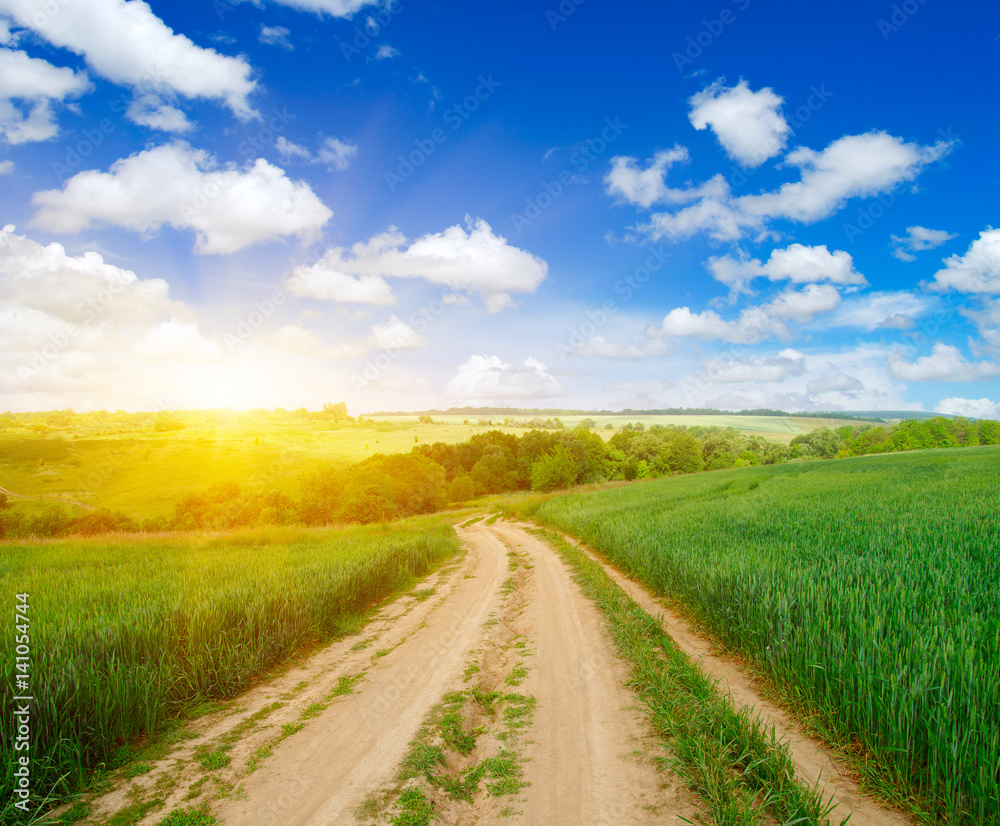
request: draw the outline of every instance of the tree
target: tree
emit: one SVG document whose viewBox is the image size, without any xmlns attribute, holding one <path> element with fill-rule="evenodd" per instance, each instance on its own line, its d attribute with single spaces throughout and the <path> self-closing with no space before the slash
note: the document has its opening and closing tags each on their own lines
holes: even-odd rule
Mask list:
<svg viewBox="0 0 1000 826">
<path fill-rule="evenodd" d="M 589 417 L 584 419 L 579 423 L 578 427 L 588 430 L 596 428 L 597 424 L 595 420 Z"/>
<path fill-rule="evenodd" d="M 337 423 L 354 421 L 353 417 L 348 414 L 346 402 L 340 402 L 335 404 L 327 402 L 323 406 L 322 413 L 324 417 L 332 420 Z"/>
<path fill-rule="evenodd" d="M 704 458 L 701 444 L 694 436 L 687 433 L 680 433 L 674 438 L 667 451 L 667 463 L 671 471 L 679 473 L 693 473 L 701 470 L 704 465 Z"/>
<path fill-rule="evenodd" d="M 550 455 L 544 456 L 531 465 L 531 486 L 533 490 L 546 492 L 557 489 L 570 487 L 576 479 L 578 469 L 576 463 L 566 448 L 560 445 Z"/>
</svg>

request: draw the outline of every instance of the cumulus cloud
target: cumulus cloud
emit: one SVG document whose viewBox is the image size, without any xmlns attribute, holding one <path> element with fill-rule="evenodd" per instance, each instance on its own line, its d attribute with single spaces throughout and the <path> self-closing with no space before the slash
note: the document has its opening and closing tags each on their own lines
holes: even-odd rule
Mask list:
<svg viewBox="0 0 1000 826">
<path fill-rule="evenodd" d="M 400 55 L 401 54 L 399 50 L 387 44 L 381 44 L 376 51 L 376 60 L 389 59 Z"/>
<path fill-rule="evenodd" d="M 914 253 L 938 247 L 957 236 L 942 230 L 934 230 L 919 226 L 913 226 L 906 228 L 907 236 L 901 236 L 891 235 L 891 242 L 893 246 L 892 255 L 902 261 L 911 262 L 916 260 Z"/>
<path fill-rule="evenodd" d="M 959 416 L 1000 420 L 1000 402 L 994 402 L 988 398 L 970 399 L 955 397 L 950 397 L 941 400 L 935 407 L 935 412 Z"/>
<path fill-rule="evenodd" d="M 54 45 L 82 56 L 93 71 L 113 83 L 140 89 L 146 95 L 160 95 L 165 106 L 175 97 L 218 101 L 228 106 L 238 118 L 247 119 L 255 114 L 247 99 L 255 87 L 250 66 L 243 57 L 230 57 L 197 45 L 185 36 L 177 34 L 155 15 L 148 4 L 139 0 L 80 0 L 59 4 L 54 14 L 47 0 L 0 0 L 0 10 L 10 15 L 18 24 L 31 29 Z"/>
<path fill-rule="evenodd" d="M 979 334 L 987 347 L 1000 353 L 1000 299 L 985 300 L 979 309 L 962 309 L 962 314 L 976 325 Z"/>
<path fill-rule="evenodd" d="M 612 169 L 605 178 L 608 192 L 623 201 L 647 208 L 657 203 L 686 203 L 700 198 L 699 191 L 672 189 L 666 186 L 665 180 L 667 172 L 676 163 L 689 161 L 688 149 L 676 144 L 672 149 L 657 152 L 645 168 L 640 168 L 637 158 L 625 156 L 616 156 L 611 160 Z"/>
<path fill-rule="evenodd" d="M 259 41 L 267 45 L 274 45 L 290 51 L 294 49 L 289 40 L 290 30 L 282 26 L 271 26 L 261 25 L 258 36 Z"/>
<path fill-rule="evenodd" d="M 154 233 L 166 225 L 179 229 L 192 229 L 196 235 L 195 251 L 204 254 L 230 254 L 251 245 L 290 236 L 312 238 L 333 215 L 306 183 L 291 181 L 281 169 L 260 158 L 242 169 L 231 164 L 220 167 L 212 156 L 181 141 L 140 152 L 115 162 L 107 173 L 93 170 L 79 173 L 65 182 L 62 189 L 36 192 L 32 202 L 38 209 L 33 223 L 56 232 L 79 232 L 96 225 L 113 225 L 144 233 Z"/>
<path fill-rule="evenodd" d="M 276 141 L 275 146 L 285 162 L 296 160 L 311 164 L 319 164 L 340 171 L 345 171 L 358 153 L 358 148 L 357 144 L 347 139 L 326 138 L 315 155 L 306 148 L 287 139 L 283 136 L 279 136 Z"/>
<path fill-rule="evenodd" d="M 870 331 L 878 329 L 909 329 L 913 327 L 915 318 L 927 314 L 934 304 L 931 299 L 906 291 L 894 291 L 892 292 L 875 292 L 849 299 L 843 302 L 836 313 L 832 315 L 828 321 L 830 326 L 855 328 Z"/>
<path fill-rule="evenodd" d="M 793 349 L 785 349 L 773 358 L 752 357 L 730 360 L 712 359 L 703 364 L 703 373 L 709 381 L 717 383 L 741 383 L 745 382 L 766 383 L 781 381 L 791 376 L 801 375 L 805 369 L 805 356 L 800 352 Z"/>
<path fill-rule="evenodd" d="M 784 249 L 774 249 L 766 263 L 757 259 L 735 258 L 729 255 L 709 258 L 706 266 L 716 280 L 730 287 L 732 295 L 747 292 L 749 283 L 755 278 L 766 277 L 772 281 L 788 280 L 794 283 L 828 282 L 847 286 L 868 284 L 865 277 L 854 268 L 852 256 L 847 252 L 839 250 L 830 253 L 826 245 L 810 246 L 795 243 Z"/>
<path fill-rule="evenodd" d="M 966 360 L 957 347 L 940 343 L 935 344 L 930 355 L 918 358 L 915 362 L 908 362 L 898 353 L 890 356 L 886 362 L 893 376 L 906 381 L 943 381 L 966 382 L 990 379 L 1000 375 L 1000 364 L 983 361 L 973 362 Z"/>
<path fill-rule="evenodd" d="M 807 322 L 836 308 L 840 301 L 840 294 L 833 286 L 820 284 L 809 284 L 801 290 L 787 289 L 766 304 L 744 309 L 736 320 L 726 320 L 712 310 L 694 313 L 686 306 L 671 310 L 660 324 L 648 330 L 647 334 L 671 337 L 691 337 L 706 340 L 724 340 L 732 343 L 749 344 L 759 343 L 772 337 L 787 338 L 789 334 L 786 321 Z"/>
<path fill-rule="evenodd" d="M 807 392 L 811 394 L 838 393 L 853 398 L 865 390 L 863 383 L 855 377 L 841 372 L 832 375 L 822 376 L 809 380 L 806 386 Z"/>
<path fill-rule="evenodd" d="M 695 129 L 700 130 L 710 127 L 729 157 L 748 169 L 757 167 L 783 150 L 791 129 L 779 111 L 784 100 L 767 87 L 755 92 L 751 91 L 747 82 L 743 79 L 735 87 L 726 87 L 721 79 L 691 97 L 689 118 Z"/>
<path fill-rule="evenodd" d="M 271 0 L 277 4 L 286 6 L 300 11 L 343 18 L 350 18 L 358 11 L 367 6 L 378 5 L 382 0 Z M 235 2 L 246 2 L 249 0 L 235 0 Z"/>
<path fill-rule="evenodd" d="M 562 389 L 545 364 L 534 358 L 529 358 L 519 365 L 503 362 L 498 356 L 472 355 L 464 364 L 460 365 L 455 375 L 449 382 L 446 389 L 448 397 L 471 404 L 487 404 L 494 401 L 550 398 L 562 394 Z"/>
<path fill-rule="evenodd" d="M 0 47 L 0 139 L 10 144 L 20 144 L 51 139 L 59 133 L 52 106 L 54 102 L 64 102 L 89 90 L 90 84 L 86 74 L 67 68 L 57 67 L 44 60 L 28 56 L 25 52 Z"/>
<path fill-rule="evenodd" d="M 974 240 L 964 255 L 953 255 L 944 260 L 945 267 L 936 273 L 930 285 L 933 289 L 943 290 L 952 289 L 960 292 L 988 294 L 1000 294 L 1000 230 L 990 227 L 980 233 L 979 239 Z"/>
<path fill-rule="evenodd" d="M 927 165 L 945 156 L 951 150 L 951 142 L 941 141 L 931 147 L 909 142 L 882 132 L 840 137 L 820 152 L 800 146 L 784 156 L 783 166 L 798 168 L 799 180 L 786 183 L 771 192 L 734 197 L 728 184 L 720 174 L 706 182 L 679 190 L 671 190 L 661 181 L 662 188 L 670 192 L 671 203 L 683 203 L 686 198 L 693 203 L 677 211 L 654 213 L 647 224 L 639 228 L 655 239 L 665 238 L 678 239 L 704 232 L 717 240 L 736 241 L 749 231 L 765 233 L 771 221 L 782 219 L 808 224 L 824 219 L 843 207 L 850 198 L 871 196 L 890 191 L 901 183 L 915 179 Z M 616 194 L 609 181 L 609 194 Z"/>
<path fill-rule="evenodd" d="M 426 346 L 426 339 L 418 333 L 409 325 L 393 315 L 388 321 L 373 326 L 370 341 L 373 347 L 390 352 L 411 349 L 418 349 Z"/>
<path fill-rule="evenodd" d="M 668 352 L 668 345 L 661 339 L 649 338 L 635 342 L 631 341 L 622 343 L 613 342 L 601 335 L 594 335 L 583 343 L 573 348 L 572 352 L 576 355 L 591 356 L 618 359 L 635 359 L 662 356 Z"/>
<path fill-rule="evenodd" d="M 335 138 L 326 138 L 317 154 L 315 161 L 330 168 L 342 171 L 347 169 L 351 160 L 358 155 L 358 145 L 349 141 L 342 141 Z"/>
<path fill-rule="evenodd" d="M 44 246 L 16 233 L 12 225 L 0 230 L 0 391 L 13 409 L 43 409 L 47 407 L 119 407 L 127 399 L 140 399 L 144 409 L 152 409 L 167 383 L 181 381 L 200 365 L 218 365 L 225 355 L 222 346 L 202 334 L 189 307 L 170 298 L 167 282 L 157 278 L 140 278 L 133 272 L 107 263 L 95 251 L 72 257 L 57 243 Z"/>
<path fill-rule="evenodd" d="M 0 176 L 10 174 L 14 172 L 15 166 L 14 162 L 9 160 L 0 161 Z"/>
<path fill-rule="evenodd" d="M 505 238 L 494 233 L 489 224 L 481 219 L 467 222 L 466 228 L 456 225 L 437 233 L 425 235 L 411 242 L 395 228 L 347 249 L 340 247 L 330 248 L 320 261 L 309 267 L 298 268 L 292 275 L 290 287 L 296 295 L 337 301 L 344 300 L 362 301 L 361 296 L 346 300 L 338 295 L 372 296 L 378 300 L 369 303 L 388 303 L 393 299 L 384 278 L 418 278 L 459 291 L 480 293 L 489 311 L 498 311 L 513 304 L 511 293 L 533 293 L 547 276 L 548 266 L 542 259 L 509 244 Z"/>
</svg>

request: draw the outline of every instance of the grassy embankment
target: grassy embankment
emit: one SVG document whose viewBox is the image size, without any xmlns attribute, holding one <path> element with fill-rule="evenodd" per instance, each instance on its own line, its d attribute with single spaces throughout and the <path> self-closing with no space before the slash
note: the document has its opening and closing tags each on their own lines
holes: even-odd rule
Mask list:
<svg viewBox="0 0 1000 826">
<path fill-rule="evenodd" d="M 85 784 L 91 768 L 110 759 L 117 748 L 162 729 L 164 722 L 207 699 L 233 697 L 259 675 L 305 647 L 353 630 L 373 604 L 408 586 L 435 565 L 458 552 L 450 517 L 424 517 L 399 523 L 337 530 L 270 528 L 216 535 L 133 536 L 0 545 L 0 591 L 12 620 L 17 594 L 28 594 L 30 650 L 29 690 L 32 697 L 30 724 L 31 787 L 35 797 L 63 795 Z M 0 652 L 0 724 L 6 732 L 14 731 L 15 646 L 9 645 Z M 5 736 L 0 784 L 1 820 L 12 823 L 14 751 Z"/>
<path fill-rule="evenodd" d="M 929 821 L 956 824 L 1000 823 L 1000 555 L 1000 523 L 995 506 L 1000 497 L 1000 447 L 983 447 L 721 471 L 554 498 L 519 509 L 521 514 L 566 531 L 602 552 L 623 571 L 670 598 L 728 650 L 741 655 L 770 678 L 781 694 L 823 736 L 853 753 L 870 789 L 889 799 L 924 812 Z"/>
</svg>

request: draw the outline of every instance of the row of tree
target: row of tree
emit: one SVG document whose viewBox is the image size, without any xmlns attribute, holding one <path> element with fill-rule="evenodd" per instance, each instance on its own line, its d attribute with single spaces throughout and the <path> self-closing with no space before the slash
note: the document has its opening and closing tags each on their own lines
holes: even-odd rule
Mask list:
<svg viewBox="0 0 1000 826">
<path fill-rule="evenodd" d="M 789 445 L 729 428 L 639 425 L 615 432 L 607 441 L 588 427 L 531 431 L 521 436 L 495 429 L 476 434 L 462 443 L 420 444 L 407 454 L 377 455 L 351 466 L 328 465 L 302 479 L 299 499 L 277 491 L 244 490 L 237 482 L 223 482 L 184 497 L 170 516 L 141 522 L 106 510 L 72 516 L 55 506 L 33 516 L 0 500 L 0 537 L 47 536 L 141 530 L 222 530 L 261 524 L 306 524 L 371 523 L 431 512 L 485 495 L 527 490 L 550 491 L 588 483 L 656 477 L 709 470 L 920 449 L 1000 444 L 1000 423 L 991 420 L 939 419 L 905 421 L 892 427 L 861 424 L 834 429 L 821 428 L 794 438 Z"/>
</svg>

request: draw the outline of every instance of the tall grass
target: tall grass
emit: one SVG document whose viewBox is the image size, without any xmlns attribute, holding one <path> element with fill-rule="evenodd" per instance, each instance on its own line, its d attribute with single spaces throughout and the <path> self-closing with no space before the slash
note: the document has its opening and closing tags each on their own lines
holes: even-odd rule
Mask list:
<svg viewBox="0 0 1000 826">
<path fill-rule="evenodd" d="M 154 733 L 167 717 L 205 698 L 230 698 L 265 670 L 305 645 L 343 633 L 368 608 L 457 550 L 457 540 L 446 519 L 424 518 L 395 524 L 340 530 L 266 529 L 213 537 L 127 538 L 0 545 L 0 589 L 12 633 L 16 593 L 30 593 L 32 788 L 36 795 L 69 791 L 84 783 L 89 769 L 106 759 L 115 747 L 141 735 Z M 14 646 L 5 644 L 0 655 L 0 717 L 4 732 L 0 800 L 11 801 L 14 754 L 7 734 L 13 730 Z"/>
<path fill-rule="evenodd" d="M 814 710 L 818 724 L 872 756 L 873 777 L 919 800 L 940 823 L 1000 823 L 1000 448 L 986 447 L 724 471 L 553 499 L 540 505 L 536 518 L 576 535 L 603 552 L 622 569 L 683 605 L 712 635 L 765 670 L 796 704 Z"/>
</svg>

